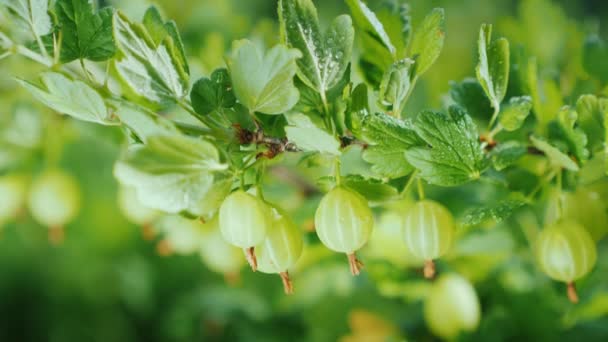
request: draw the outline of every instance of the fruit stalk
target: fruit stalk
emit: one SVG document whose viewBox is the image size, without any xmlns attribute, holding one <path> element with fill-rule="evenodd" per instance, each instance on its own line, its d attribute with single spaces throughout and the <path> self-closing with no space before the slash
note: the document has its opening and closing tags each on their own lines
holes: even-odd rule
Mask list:
<svg viewBox="0 0 608 342">
<path fill-rule="evenodd" d="M 569 301 L 575 304 L 578 303 L 579 300 L 575 284 L 573 283 L 575 282 L 569 282 L 567 285 L 567 293 Z"/>
<path fill-rule="evenodd" d="M 289 295 L 292 294 L 293 294 L 294 290 L 291 280 L 287 271 L 283 272 L 280 272 L 279 274 L 281 278 L 283 285 L 285 294 Z"/>
<path fill-rule="evenodd" d="M 436 269 L 435 264 L 433 261 L 434 260 L 426 260 L 424 263 L 423 274 L 424 272 L 424 277 L 427 279 L 432 279 L 435 277 L 436 273 Z"/>
<path fill-rule="evenodd" d="M 358 260 L 355 253 L 354 253 L 346 255 L 348 256 L 348 257 L 350 269 L 352 275 L 357 276 L 359 275 L 364 265 L 360 260 Z"/>
<path fill-rule="evenodd" d="M 244 249 L 247 261 L 251 267 L 252 271 L 255 272 L 257 271 L 257 259 L 255 253 L 255 249 L 254 247 L 250 247 L 245 249 Z"/>
</svg>

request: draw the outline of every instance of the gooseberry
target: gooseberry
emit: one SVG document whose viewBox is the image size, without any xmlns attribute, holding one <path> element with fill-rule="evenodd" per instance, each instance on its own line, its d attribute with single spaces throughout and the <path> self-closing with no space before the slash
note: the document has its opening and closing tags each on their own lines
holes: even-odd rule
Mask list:
<svg viewBox="0 0 608 342">
<path fill-rule="evenodd" d="M 241 190 L 238 190 L 229 195 L 223 202 L 219 211 L 219 224 L 221 232 L 225 240 L 229 243 L 245 250 L 247 259 L 253 271 L 257 271 L 257 261 L 254 248 L 263 242 L 266 236 L 267 228 L 272 225 L 272 218 L 270 209 L 267 204 L 257 197 Z"/>
<path fill-rule="evenodd" d="M 439 277 L 432 285 L 424 304 L 424 314 L 425 320 L 430 330 L 436 335 L 449 340 L 456 338 L 462 332 L 470 332 L 476 329 L 480 320 L 480 304 L 474 287 L 464 278 L 455 274 L 448 274 Z"/>
<path fill-rule="evenodd" d="M 332 250 L 347 254 L 349 261 L 351 273 L 358 276 L 363 265 L 356 257 L 355 252 L 365 245 L 369 238 L 373 228 L 373 217 L 367 201 L 363 196 L 354 191 L 342 186 L 337 186 L 325 195 L 321 201 L 315 213 L 315 226 L 318 237 L 325 246 Z"/>
<path fill-rule="evenodd" d="M 541 270 L 551 278 L 566 283 L 567 287 L 568 298 L 574 303 L 578 302 L 578 296 L 575 289 L 574 282 L 588 273 L 594 266 L 596 262 L 597 256 L 596 246 L 591 236 L 585 228 L 575 221 L 566 219 L 557 222 L 544 229 L 538 234 L 535 245 L 536 260 Z"/>
<path fill-rule="evenodd" d="M 301 232 L 292 220 L 286 215 L 273 208 L 273 224 L 268 230 L 267 235 L 263 243 L 256 247 L 258 259 L 258 268 L 261 272 L 268 273 L 278 273 L 281 277 L 286 295 L 293 293 L 293 287 L 289 277 L 288 269 L 295 265 L 302 253 L 303 247 L 303 241 Z"/>
<path fill-rule="evenodd" d="M 13 219 L 18 215 L 20 210 L 24 207 L 26 199 L 28 180 L 26 176 L 18 174 L 12 174 L 0 177 L 0 227 L 5 223 Z"/>
<path fill-rule="evenodd" d="M 598 193 L 581 188 L 576 190 L 576 192 L 565 192 L 562 196 L 561 202 L 562 216 L 565 218 L 571 219 L 581 224 L 590 234 L 595 241 L 601 240 L 608 232 L 608 215 L 606 212 L 606 208 Z"/>
<path fill-rule="evenodd" d="M 179 215 L 167 215 L 158 220 L 155 225 L 163 235 L 164 239 L 159 242 L 158 249 L 160 255 L 167 255 L 173 253 L 184 255 L 192 254 L 199 251 L 200 246 L 203 236 L 204 227 L 200 220 L 194 220 L 183 217 Z"/>
<path fill-rule="evenodd" d="M 200 246 L 199 253 L 204 264 L 212 271 L 223 274 L 228 279 L 239 272 L 244 263 L 241 250 L 225 241 L 219 229 L 219 219 L 217 215 L 203 225 L 203 237 Z"/>
<path fill-rule="evenodd" d="M 78 213 L 80 204 L 80 194 L 78 184 L 74 178 L 65 172 L 58 169 L 54 169 L 46 171 L 37 177 L 32 186 L 30 191 L 28 204 L 32 215 L 36 221 L 49 228 L 49 240 L 54 243 L 60 243 L 63 239 L 63 227 L 75 218 Z"/>
<path fill-rule="evenodd" d="M 406 212 L 404 220 L 403 235 L 409 253 L 420 260 L 424 260 L 424 274 L 426 278 L 432 278 L 435 274 L 435 266 L 433 260 L 438 258 L 445 254 L 449 249 L 452 243 L 455 227 L 454 221 L 450 212 L 442 205 L 434 201 L 428 200 L 421 200 L 410 207 Z"/>
</svg>

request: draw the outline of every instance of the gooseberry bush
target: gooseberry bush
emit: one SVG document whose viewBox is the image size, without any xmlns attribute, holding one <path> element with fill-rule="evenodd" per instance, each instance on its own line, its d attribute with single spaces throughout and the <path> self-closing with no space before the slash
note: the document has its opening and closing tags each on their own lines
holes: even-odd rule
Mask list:
<svg viewBox="0 0 608 342">
<path fill-rule="evenodd" d="M 414 28 L 409 7 L 396 0 L 369 4 L 359 0 L 344 0 L 351 13 L 338 16 L 323 28 L 312 0 L 278 0 L 280 43 L 272 46 L 246 39 L 235 41 L 225 59 L 226 65 L 195 81 L 190 76 L 189 58 L 175 23 L 164 19 L 155 7 L 150 7 L 142 18 L 131 18 L 112 8 L 97 9 L 87 0 L 0 0 L 4 16 L 14 24 L 0 35 L 0 59 L 14 55 L 35 61 L 45 69 L 36 79 L 14 78 L 31 96 L 55 112 L 95 124 L 120 127 L 128 142 L 114 167 L 114 175 L 122 187 L 119 203 L 131 221 L 145 228 L 146 236 L 163 235 L 158 252 L 197 253 L 212 270 L 235 275 L 246 259 L 253 271 L 280 274 L 287 294 L 294 290 L 288 271 L 296 266 L 305 245 L 319 241 L 330 250 L 346 254 L 352 275 L 360 275 L 366 261 L 355 253 L 369 246 L 371 255 L 400 260 L 430 278 L 441 275 L 430 291 L 424 312 L 430 328 L 445 339 L 475 328 L 480 318 L 479 301 L 472 285 L 447 261 L 436 266 L 435 261 L 449 254 L 457 240 L 473 229 L 511 220 L 520 222 L 529 245 L 528 254 L 548 277 L 566 283 L 570 300 L 578 301 L 574 283 L 593 270 L 597 257 L 596 246 L 608 231 L 605 197 L 595 186 L 606 181 L 606 132 L 608 125 L 608 100 L 606 96 L 605 44 L 597 37 L 585 42 L 580 60 L 588 76 L 585 87 L 570 86 L 568 94 L 558 89 L 558 83 L 573 84 L 568 74 L 546 77 L 537 57 L 493 34 L 493 25 L 484 23 L 478 31 L 475 76 L 451 83 L 442 108 L 410 113 L 407 106 L 417 84 L 440 56 L 446 38 L 444 10 L 436 7 Z M 78 188 L 63 172 L 50 167 L 29 186 L 29 177 L 13 173 L 0 180 L 3 195 L 0 220 L 17 215 L 21 201 L 28 202 L 34 219 L 54 230 L 70 222 L 77 213 Z M 313 217 L 316 237 L 310 238 L 283 207 L 289 204 L 264 198 L 266 189 L 281 176 L 299 191 L 324 191 Z M 374 231 L 375 221 L 388 213 L 394 214 L 393 231 Z M 441 203 L 443 194 L 456 194 L 462 199 L 457 212 Z M 488 190 L 499 195 L 482 205 L 468 203 Z M 307 180 L 307 169 L 322 168 L 324 175 Z M 178 110 L 188 114 L 189 120 L 175 119 L 165 113 Z M 354 159 L 358 167 L 348 169 L 346 163 Z"/>
</svg>

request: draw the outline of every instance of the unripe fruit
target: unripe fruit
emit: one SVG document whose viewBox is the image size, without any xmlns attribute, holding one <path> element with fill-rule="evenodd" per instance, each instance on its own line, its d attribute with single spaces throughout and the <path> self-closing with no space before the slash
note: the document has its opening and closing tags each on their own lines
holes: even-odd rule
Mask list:
<svg viewBox="0 0 608 342">
<path fill-rule="evenodd" d="M 348 254 L 351 271 L 352 275 L 359 275 L 362 264 L 356 259 L 355 252 L 362 247 L 368 240 L 373 228 L 373 218 L 371 210 L 366 199 L 356 192 L 347 188 L 340 186 L 333 189 L 324 196 L 317 209 L 315 215 L 315 226 L 317 234 L 322 243 L 330 249 L 339 252 Z"/>
<path fill-rule="evenodd" d="M 538 234 L 535 245 L 536 260 L 541 270 L 546 274 L 553 279 L 567 283 L 569 299 L 573 302 L 577 302 L 578 298 L 574 286 L 574 282 L 588 273 L 594 266 L 596 262 L 597 256 L 596 246 L 589 233 L 581 225 L 574 221 L 570 220 L 562 220 L 544 229 Z"/>
<path fill-rule="evenodd" d="M 25 204 L 28 181 L 27 177 L 22 175 L 13 174 L 0 177 L 0 227 L 17 216 Z"/>
<path fill-rule="evenodd" d="M 303 241 L 301 232 L 292 220 L 287 216 L 274 209 L 272 209 L 274 218 L 272 226 L 268 228 L 268 233 L 264 242 L 256 247 L 258 259 L 258 267 L 261 272 L 268 273 L 279 273 L 283 282 L 285 293 L 289 294 L 293 293 L 293 287 L 289 278 L 288 269 L 295 265 L 302 253 L 303 247 Z"/>
<path fill-rule="evenodd" d="M 228 278 L 233 275 L 238 274 L 244 263 L 241 249 L 227 243 L 224 239 L 219 228 L 219 220 L 217 214 L 212 220 L 204 224 L 204 232 L 199 251 L 203 263 L 212 271 L 223 274 Z"/>
<path fill-rule="evenodd" d="M 578 189 L 575 193 L 568 192 L 563 194 L 561 202 L 562 212 L 563 218 L 571 219 L 581 224 L 590 234 L 595 241 L 601 240 L 608 232 L 608 215 L 606 212 L 606 207 L 599 195 L 595 192 L 583 189 Z"/>
<path fill-rule="evenodd" d="M 159 242 L 158 248 L 159 254 L 164 255 L 175 253 L 182 255 L 192 254 L 199 251 L 200 245 L 203 238 L 203 224 L 198 220 L 191 220 L 178 215 L 168 215 L 161 218 L 155 225 L 163 235 L 164 239 Z"/>
<path fill-rule="evenodd" d="M 479 300 L 473 286 L 464 278 L 455 274 L 442 275 L 432 286 L 424 303 L 424 316 L 428 327 L 434 334 L 445 339 L 452 339 L 456 337 L 462 332 L 470 332 L 476 329 L 480 320 L 480 307 Z"/>
<path fill-rule="evenodd" d="M 445 207 L 438 203 L 430 200 L 421 200 L 410 207 L 406 212 L 404 220 L 403 236 L 408 250 L 410 254 L 419 259 L 425 261 L 424 273 L 426 278 L 430 278 L 434 277 L 435 271 L 433 260 L 438 258 L 445 254 L 451 246 L 455 228 L 454 220 L 451 214 Z"/>
<path fill-rule="evenodd" d="M 52 243 L 60 243 L 63 238 L 63 227 L 75 218 L 79 210 L 80 202 L 80 194 L 78 184 L 74 178 L 68 174 L 58 169 L 46 171 L 35 180 L 31 188 L 29 198 L 29 208 L 35 220 L 49 228 L 49 237 Z"/>
<path fill-rule="evenodd" d="M 136 192 L 133 188 L 127 187 L 120 187 L 118 195 L 118 204 L 121 211 L 128 221 L 134 224 L 141 226 L 143 235 L 146 240 L 151 240 L 154 236 L 154 232 L 151 225 L 159 216 L 161 213 L 156 210 L 147 207 L 142 204 L 137 197 Z"/>
<path fill-rule="evenodd" d="M 227 197 L 222 204 L 219 211 L 219 223 L 221 232 L 225 240 L 231 244 L 241 248 L 245 250 L 248 261 L 253 271 L 257 271 L 257 261 L 254 250 L 254 247 L 262 243 L 266 236 L 267 228 L 272 225 L 272 218 L 269 206 L 260 199 L 252 195 L 241 190 L 238 190 Z"/>
</svg>

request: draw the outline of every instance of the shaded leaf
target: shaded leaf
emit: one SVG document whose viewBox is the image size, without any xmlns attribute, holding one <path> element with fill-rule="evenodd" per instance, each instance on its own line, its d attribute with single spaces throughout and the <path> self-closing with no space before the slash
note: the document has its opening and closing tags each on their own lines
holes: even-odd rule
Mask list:
<svg viewBox="0 0 608 342">
<path fill-rule="evenodd" d="M 236 102 L 236 98 L 233 91 L 230 76 L 227 70 L 222 68 L 214 71 L 209 78 L 202 78 L 195 82 L 190 95 L 193 108 L 200 115 L 204 116 L 220 109 L 233 107 Z"/>
<path fill-rule="evenodd" d="M 527 204 L 525 197 L 519 193 L 513 193 L 509 198 L 492 204 L 471 209 L 464 216 L 464 218 L 461 223 L 466 226 L 470 226 L 477 225 L 487 220 L 491 219 L 498 223 L 507 219 L 518 209 Z"/>
<path fill-rule="evenodd" d="M 530 140 L 534 146 L 545 154 L 553 166 L 563 168 L 572 171 L 578 171 L 579 169 L 578 165 L 567 155 L 555 147 L 551 145 L 547 142 L 531 135 Z"/>
<path fill-rule="evenodd" d="M 532 98 L 528 96 L 521 96 L 519 97 L 514 97 L 510 99 L 508 104 L 501 110 L 499 118 L 499 122 L 502 127 L 507 131 L 514 131 L 520 128 L 523 124 L 525 120 L 529 115 L 532 108 Z"/>
<path fill-rule="evenodd" d="M 491 160 L 494 168 L 498 171 L 500 171 L 512 165 L 518 161 L 522 157 L 527 153 L 527 146 L 517 141 L 506 141 L 508 142 L 501 143 L 493 149 L 490 155 Z"/>
<path fill-rule="evenodd" d="M 416 76 L 424 74 L 436 60 L 439 56 L 443 48 L 445 36 L 445 19 L 444 10 L 440 8 L 435 8 L 428 14 L 420 25 L 416 30 L 411 45 L 411 51 L 410 55 L 416 60 Z"/>
<path fill-rule="evenodd" d="M 491 40 L 492 32 L 492 25 L 482 24 L 479 35 L 478 46 L 479 61 L 476 70 L 477 77 L 487 96 L 490 100 L 494 109 L 498 110 L 507 90 L 509 75 L 509 68 L 510 64 L 509 57 L 509 44 L 507 40 L 503 38 L 493 41 Z"/>
</svg>

